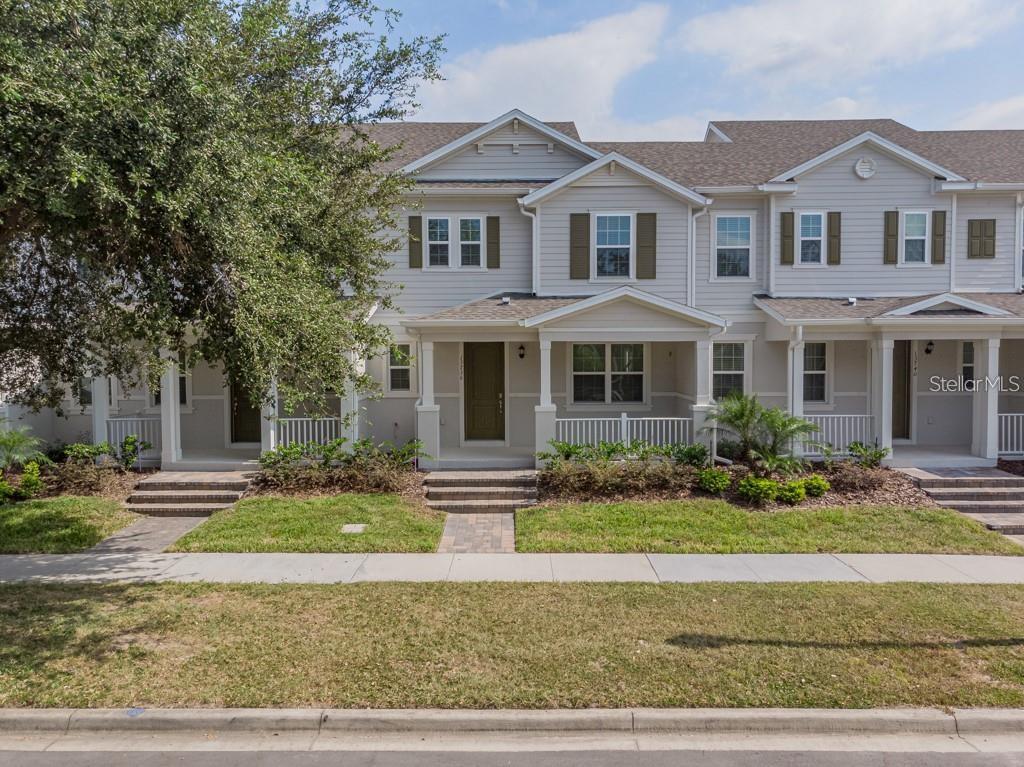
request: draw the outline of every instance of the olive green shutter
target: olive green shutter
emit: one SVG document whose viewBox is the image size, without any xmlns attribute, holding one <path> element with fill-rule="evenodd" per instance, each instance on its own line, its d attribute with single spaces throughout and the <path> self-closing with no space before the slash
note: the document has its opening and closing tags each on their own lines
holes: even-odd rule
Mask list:
<svg viewBox="0 0 1024 767">
<path fill-rule="evenodd" d="M 945 263 L 946 238 L 946 212 L 941 210 L 934 210 L 932 214 L 931 253 L 931 262 L 934 264 L 941 264 Z"/>
<path fill-rule="evenodd" d="M 422 216 L 408 216 L 409 252 L 409 268 L 422 268 Z"/>
<path fill-rule="evenodd" d="M 589 279 L 590 253 L 590 215 L 586 213 L 571 213 L 570 218 L 570 279 Z"/>
<path fill-rule="evenodd" d="M 968 252 L 967 257 L 972 259 L 979 258 L 995 258 L 995 235 L 996 223 L 995 219 L 970 219 L 968 223 Z"/>
<path fill-rule="evenodd" d="M 827 217 L 827 264 L 832 265 L 839 265 L 841 261 L 841 212 L 828 212 Z"/>
<path fill-rule="evenodd" d="M 794 212 L 783 212 L 781 215 L 781 224 L 780 228 L 781 240 L 780 263 L 784 265 L 790 265 L 794 264 Z"/>
<path fill-rule="evenodd" d="M 636 238 L 637 257 L 636 272 L 637 279 L 656 279 L 656 259 L 657 213 L 636 213 L 636 225 L 637 229 Z"/>
<path fill-rule="evenodd" d="M 487 238 L 487 254 L 486 256 L 488 269 L 495 269 L 500 268 L 500 216 L 488 216 L 486 220 Z"/>
<path fill-rule="evenodd" d="M 884 211 L 884 241 L 883 264 L 898 264 L 899 232 L 899 211 Z"/>
</svg>

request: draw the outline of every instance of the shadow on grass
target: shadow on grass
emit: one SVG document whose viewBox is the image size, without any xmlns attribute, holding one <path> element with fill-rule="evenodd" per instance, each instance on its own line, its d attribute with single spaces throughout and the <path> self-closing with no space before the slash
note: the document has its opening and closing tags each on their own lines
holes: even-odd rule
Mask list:
<svg viewBox="0 0 1024 767">
<path fill-rule="evenodd" d="M 792 649 L 861 650 L 908 649 L 940 650 L 945 649 L 962 649 L 980 647 L 1024 647 L 1024 637 L 992 638 L 978 638 L 943 641 L 909 641 L 895 640 L 873 641 L 869 640 L 846 642 L 815 640 L 800 640 L 776 638 L 752 638 L 702 634 L 682 634 L 668 639 L 667 644 L 677 647 L 691 649 L 715 649 L 747 646 Z"/>
<path fill-rule="evenodd" d="M 47 501 L 27 501 L 0 508 L 0 553 L 68 553 L 89 548 L 100 542 L 105 536 L 102 528 L 68 508 L 49 506 L 39 508 Z"/>
</svg>

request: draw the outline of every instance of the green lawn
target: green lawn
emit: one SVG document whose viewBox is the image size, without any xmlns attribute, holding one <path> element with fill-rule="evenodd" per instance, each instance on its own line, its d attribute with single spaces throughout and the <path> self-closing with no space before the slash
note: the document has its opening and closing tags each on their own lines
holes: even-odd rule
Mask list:
<svg viewBox="0 0 1024 767">
<path fill-rule="evenodd" d="M 414 507 L 395 494 L 344 494 L 310 499 L 270 496 L 242 500 L 235 508 L 212 515 L 210 519 L 177 541 L 170 550 L 184 552 L 430 552 L 436 550 L 444 524 L 444 514 Z M 342 525 L 362 522 L 368 526 L 361 534 L 342 533 Z"/>
<path fill-rule="evenodd" d="M 124 509 L 118 501 L 97 497 L 62 496 L 51 498 L 32 500 L 0 506 L 0 554 L 29 553 L 68 553 L 87 549 L 138 519 L 136 515 Z"/>
<path fill-rule="evenodd" d="M 833 552 L 974 553 L 1024 555 L 1024 548 L 953 511 L 937 508 L 912 509 L 870 506 L 854 506 L 839 508 L 810 508 L 768 512 L 751 511 L 714 499 L 639 503 L 587 504 L 536 507 L 516 512 L 516 548 L 522 552 L 788 553 Z"/>
<path fill-rule="evenodd" d="M 0 586 L 0 706 L 90 707 L 169 706 L 506 707 L 729 706 L 838 707 L 901 706 L 1024 706 L 1024 586 L 907 584 L 386 584 L 351 585 L 71 584 Z"/>
</svg>

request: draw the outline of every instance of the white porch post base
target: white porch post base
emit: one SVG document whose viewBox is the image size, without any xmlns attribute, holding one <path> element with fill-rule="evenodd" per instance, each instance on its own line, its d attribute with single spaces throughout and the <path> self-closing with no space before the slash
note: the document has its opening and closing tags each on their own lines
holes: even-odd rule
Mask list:
<svg viewBox="0 0 1024 767">
<path fill-rule="evenodd" d="M 974 394 L 973 411 L 974 421 L 972 431 L 972 453 L 982 458 L 994 460 L 998 458 L 998 411 L 999 389 L 999 359 L 1000 339 L 985 339 L 979 343 L 979 353 L 976 358 L 981 369 L 979 377 L 981 381 Z"/>
<path fill-rule="evenodd" d="M 789 385 L 789 409 L 792 416 L 802 418 L 804 414 L 804 350 L 805 346 L 802 340 L 789 342 L 789 373 L 788 377 Z M 803 440 L 796 440 L 792 447 L 794 455 L 803 455 Z"/>
<path fill-rule="evenodd" d="M 713 456 L 716 452 L 716 436 L 714 432 L 710 431 L 702 431 L 709 421 L 708 414 L 711 409 L 711 405 L 693 405 L 691 409 L 692 423 L 692 439 L 693 443 L 705 444 Z"/>
<path fill-rule="evenodd" d="M 277 448 L 278 440 L 277 432 L 278 428 L 277 418 L 278 414 L 278 395 L 276 381 L 272 380 L 268 395 L 271 401 L 264 404 L 261 410 L 261 453 L 272 451 Z"/>
<path fill-rule="evenodd" d="M 551 451 L 550 441 L 556 438 L 556 405 L 535 405 L 535 453 Z M 535 464 L 537 468 L 542 468 L 542 462 L 539 458 L 535 458 Z"/>
<path fill-rule="evenodd" d="M 417 437 L 422 442 L 425 455 L 420 461 L 420 468 L 432 469 L 438 467 L 440 459 L 440 405 L 425 405 L 421 404 L 416 406 Z"/>
<path fill-rule="evenodd" d="M 92 430 L 93 444 L 98 445 L 107 440 L 107 421 L 109 417 L 109 379 L 105 376 L 93 378 L 91 383 L 92 403 Z"/>
</svg>

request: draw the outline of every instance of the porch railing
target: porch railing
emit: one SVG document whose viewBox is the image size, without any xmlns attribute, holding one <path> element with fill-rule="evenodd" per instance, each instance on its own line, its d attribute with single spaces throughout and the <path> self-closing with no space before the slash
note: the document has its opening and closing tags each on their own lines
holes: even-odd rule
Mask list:
<svg viewBox="0 0 1024 767">
<path fill-rule="evenodd" d="M 1000 413 L 998 417 L 998 454 L 1024 454 L 1024 413 Z"/>
<path fill-rule="evenodd" d="M 280 446 L 286 446 L 293 443 L 303 443 L 314 442 L 320 444 L 324 444 L 343 436 L 343 424 L 341 418 L 295 418 L 289 417 L 277 419 L 277 441 Z"/>
<path fill-rule="evenodd" d="M 873 415 L 833 415 L 808 415 L 803 417 L 818 427 L 818 431 L 811 435 L 803 445 L 804 455 L 822 455 L 821 444 L 830 444 L 835 455 L 845 455 L 850 443 L 857 441 L 869 445 L 874 442 L 873 423 Z"/>
<path fill-rule="evenodd" d="M 130 416 L 116 416 L 106 419 L 106 440 L 115 448 L 120 446 L 127 436 L 134 435 L 141 441 L 147 442 L 152 446 L 148 449 L 139 453 L 139 461 L 159 460 L 161 448 L 161 421 L 159 416 L 146 416 L 132 415 Z"/>
<path fill-rule="evenodd" d="M 584 445 L 596 445 L 601 442 L 627 442 L 638 440 L 654 445 L 689 443 L 692 438 L 692 418 L 659 417 L 655 418 L 631 418 L 625 412 L 618 417 L 582 418 L 555 419 L 555 439 L 559 441 Z"/>
</svg>

